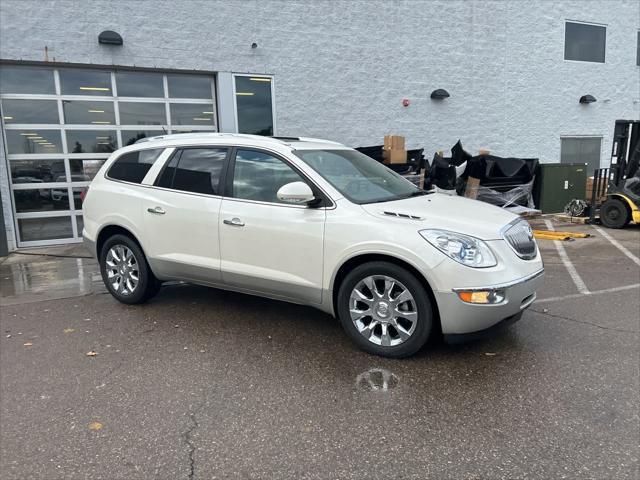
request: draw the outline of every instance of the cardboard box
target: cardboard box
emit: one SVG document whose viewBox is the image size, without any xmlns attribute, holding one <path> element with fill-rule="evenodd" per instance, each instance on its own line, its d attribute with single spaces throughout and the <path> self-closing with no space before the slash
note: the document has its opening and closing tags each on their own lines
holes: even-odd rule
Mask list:
<svg viewBox="0 0 640 480">
<path fill-rule="evenodd" d="M 403 136 L 395 135 L 385 135 L 383 149 L 386 150 L 405 150 L 405 139 Z"/>
<path fill-rule="evenodd" d="M 383 157 L 384 163 L 391 164 L 403 164 L 407 163 L 407 151 L 403 149 L 384 149 L 383 152 Z"/>
</svg>

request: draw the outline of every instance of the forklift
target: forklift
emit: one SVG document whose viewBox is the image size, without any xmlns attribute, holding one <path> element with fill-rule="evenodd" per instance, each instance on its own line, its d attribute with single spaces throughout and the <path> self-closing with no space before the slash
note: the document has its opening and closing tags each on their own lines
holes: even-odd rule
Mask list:
<svg viewBox="0 0 640 480">
<path fill-rule="evenodd" d="M 600 208 L 600 221 L 605 227 L 618 229 L 627 226 L 631 220 L 640 226 L 640 120 L 616 120 L 613 141 L 611 163 L 608 178 L 606 197 Z M 596 207 L 592 203 L 592 208 Z"/>
</svg>

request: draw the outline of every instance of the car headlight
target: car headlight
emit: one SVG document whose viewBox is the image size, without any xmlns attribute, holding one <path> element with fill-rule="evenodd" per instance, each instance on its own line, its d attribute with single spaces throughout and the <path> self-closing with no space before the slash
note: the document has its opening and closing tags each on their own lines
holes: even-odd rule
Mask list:
<svg viewBox="0 0 640 480">
<path fill-rule="evenodd" d="M 434 229 L 427 229 L 419 232 L 421 236 L 427 240 L 432 245 L 449 257 L 458 262 L 464 265 L 475 268 L 485 268 L 497 265 L 497 261 L 495 257 L 487 244 L 481 240 L 470 236 L 450 231 Z"/>
</svg>

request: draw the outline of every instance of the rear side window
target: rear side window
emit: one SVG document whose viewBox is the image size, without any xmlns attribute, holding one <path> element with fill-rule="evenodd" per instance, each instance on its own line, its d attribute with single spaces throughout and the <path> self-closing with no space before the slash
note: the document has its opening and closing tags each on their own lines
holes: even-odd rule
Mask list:
<svg viewBox="0 0 640 480">
<path fill-rule="evenodd" d="M 165 149 L 149 149 L 125 153 L 117 158 L 110 168 L 107 174 L 108 177 L 115 180 L 120 180 L 133 183 L 141 183 L 155 161 L 163 151 Z"/>
<path fill-rule="evenodd" d="M 165 168 L 156 183 L 157 186 L 188 192 L 213 195 L 220 195 L 220 187 L 221 175 L 229 150 L 225 148 L 187 148 L 176 153 Z"/>
</svg>

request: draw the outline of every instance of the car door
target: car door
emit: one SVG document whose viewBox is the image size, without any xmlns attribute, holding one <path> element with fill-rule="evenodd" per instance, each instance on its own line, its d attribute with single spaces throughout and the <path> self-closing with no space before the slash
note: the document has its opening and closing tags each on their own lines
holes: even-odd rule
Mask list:
<svg viewBox="0 0 640 480">
<path fill-rule="evenodd" d="M 312 185 L 306 178 L 281 157 L 266 151 L 237 147 L 229 166 L 226 193 L 221 205 L 220 224 L 221 268 L 223 281 L 232 286 L 272 296 L 303 302 L 321 303 L 323 258 L 323 241 L 326 212 L 325 207 L 315 208 L 284 203 L 277 198 L 277 192 L 281 186 L 291 182 L 302 181 Z"/>
<path fill-rule="evenodd" d="M 147 239 L 145 249 L 154 272 L 159 276 L 166 279 L 178 279 L 197 282 L 215 283 L 220 281 L 220 248 L 218 234 L 219 214 L 221 203 L 220 188 L 222 184 L 222 174 L 230 149 L 222 147 L 190 147 L 176 150 L 160 172 L 152 188 L 144 188 L 143 208 L 144 224 Z"/>
</svg>

